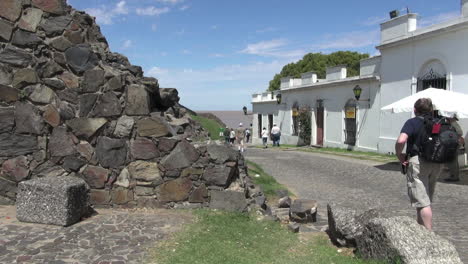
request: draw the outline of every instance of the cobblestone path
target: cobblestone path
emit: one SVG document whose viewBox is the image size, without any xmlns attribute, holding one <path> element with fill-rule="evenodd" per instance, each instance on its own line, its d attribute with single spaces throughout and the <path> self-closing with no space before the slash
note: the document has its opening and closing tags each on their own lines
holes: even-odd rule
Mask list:
<svg viewBox="0 0 468 264">
<path fill-rule="evenodd" d="M 281 183 L 287 186 L 299 197 L 317 200 L 319 205 L 318 213 L 320 217 L 326 218 L 326 205 L 330 202 L 334 202 L 357 209 L 382 208 L 393 215 L 406 215 L 415 218 L 415 210 L 410 206 L 406 190 L 406 179 L 399 171 L 399 164 L 386 164 L 321 154 L 295 151 L 283 151 L 268 149 L 256 149 L 250 148 L 244 153 L 247 159 L 260 165 L 268 173 L 273 176 Z M 457 249 L 463 262 L 468 264 L 468 175 L 461 175 L 463 180 L 461 184 L 448 184 L 440 181 L 436 187 L 433 206 L 434 222 L 434 231 L 453 242 Z"/>
<path fill-rule="evenodd" d="M 45 263 L 49 264 L 62 263 L 100 263 L 105 264 L 142 263 L 149 248 L 154 246 L 156 242 L 166 239 L 172 233 L 179 230 L 186 223 L 190 223 L 192 218 L 189 213 L 172 210 L 125 210 L 121 209 L 115 210 L 106 209 L 98 210 L 98 214 L 77 224 L 67 227 L 62 227 L 36 224 L 20 223 L 16 219 L 14 206 L 0 206 L 0 263 Z"/>
</svg>

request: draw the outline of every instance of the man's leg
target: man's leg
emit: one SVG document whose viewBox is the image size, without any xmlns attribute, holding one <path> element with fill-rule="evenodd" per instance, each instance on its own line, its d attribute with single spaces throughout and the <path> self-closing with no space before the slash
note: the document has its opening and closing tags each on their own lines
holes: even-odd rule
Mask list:
<svg viewBox="0 0 468 264">
<path fill-rule="evenodd" d="M 426 206 L 428 207 L 418 208 L 417 209 L 417 222 L 425 227 L 429 230 L 431 231 L 432 229 L 432 210 L 431 206 Z"/>
<path fill-rule="evenodd" d="M 448 165 L 449 173 L 450 174 L 448 178 L 444 179 L 446 181 L 459 181 L 459 170 L 458 157 L 455 158 L 455 159 L 447 164 Z"/>
</svg>

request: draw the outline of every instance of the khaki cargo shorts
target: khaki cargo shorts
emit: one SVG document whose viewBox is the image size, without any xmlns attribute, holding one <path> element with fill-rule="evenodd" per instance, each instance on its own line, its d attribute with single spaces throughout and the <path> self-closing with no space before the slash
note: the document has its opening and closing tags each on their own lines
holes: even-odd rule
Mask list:
<svg viewBox="0 0 468 264">
<path fill-rule="evenodd" d="M 412 206 L 417 208 L 421 208 L 426 207 L 431 205 L 436 183 L 438 179 L 442 172 L 444 164 L 440 163 L 434 163 L 425 161 L 416 156 L 410 158 L 407 176 L 408 193 Z"/>
</svg>

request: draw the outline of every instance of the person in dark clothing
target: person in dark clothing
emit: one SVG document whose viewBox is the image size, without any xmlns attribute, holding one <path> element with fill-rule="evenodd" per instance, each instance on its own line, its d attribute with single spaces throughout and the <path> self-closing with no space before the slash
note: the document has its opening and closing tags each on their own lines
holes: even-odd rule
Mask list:
<svg viewBox="0 0 468 264">
<path fill-rule="evenodd" d="M 412 206 L 416 208 L 417 214 L 417 220 L 419 224 L 425 226 L 428 230 L 432 230 L 432 210 L 431 205 L 436 183 L 443 170 L 443 164 L 431 162 L 425 160 L 419 156 L 419 148 L 416 143 L 418 136 L 424 124 L 424 115 L 432 115 L 433 108 L 431 98 L 419 98 L 414 105 L 414 113 L 417 116 L 406 121 L 402 129 L 395 145 L 396 154 L 402 165 L 408 168 L 406 173 L 407 179 L 408 193 Z M 402 153 L 406 143 L 406 154 Z"/>
<path fill-rule="evenodd" d="M 227 128 L 223 131 L 223 135 L 225 140 L 225 144 L 228 145 L 230 144 L 230 131 L 229 127 L 225 127 Z"/>
</svg>

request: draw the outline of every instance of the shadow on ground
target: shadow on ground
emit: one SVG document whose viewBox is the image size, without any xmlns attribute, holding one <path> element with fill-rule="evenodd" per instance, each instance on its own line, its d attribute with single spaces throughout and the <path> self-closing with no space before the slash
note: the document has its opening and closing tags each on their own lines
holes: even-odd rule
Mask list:
<svg viewBox="0 0 468 264">
<path fill-rule="evenodd" d="M 374 166 L 375 168 L 386 171 L 399 171 L 401 170 L 400 163 L 398 162 L 390 162 L 383 164 Z"/>
</svg>

